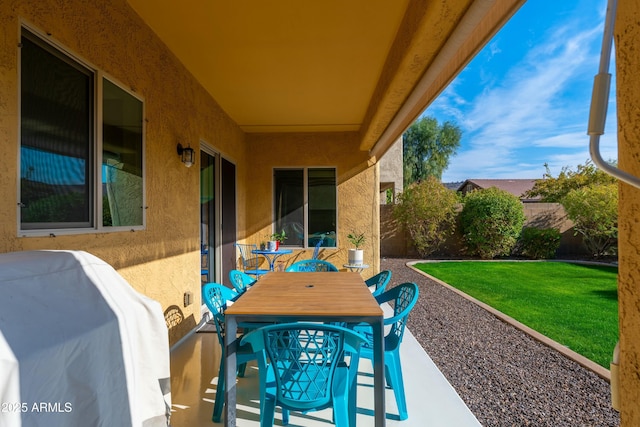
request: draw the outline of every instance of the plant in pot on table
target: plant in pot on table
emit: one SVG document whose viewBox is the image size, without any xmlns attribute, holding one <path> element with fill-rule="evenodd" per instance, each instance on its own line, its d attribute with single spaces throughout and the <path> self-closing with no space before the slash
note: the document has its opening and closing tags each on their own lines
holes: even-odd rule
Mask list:
<svg viewBox="0 0 640 427">
<path fill-rule="evenodd" d="M 274 251 L 279 249 L 280 244 L 284 243 L 284 242 L 287 238 L 286 234 L 284 230 L 282 230 L 282 231 L 278 233 L 278 232 L 272 234 L 270 238 L 271 239 L 268 243 L 268 250 Z"/>
<path fill-rule="evenodd" d="M 364 233 L 357 233 L 353 232 L 349 234 L 348 233 L 347 238 L 355 248 L 349 249 L 348 256 L 348 265 L 363 265 L 363 250 L 359 248 L 364 244 L 366 239 Z"/>
</svg>

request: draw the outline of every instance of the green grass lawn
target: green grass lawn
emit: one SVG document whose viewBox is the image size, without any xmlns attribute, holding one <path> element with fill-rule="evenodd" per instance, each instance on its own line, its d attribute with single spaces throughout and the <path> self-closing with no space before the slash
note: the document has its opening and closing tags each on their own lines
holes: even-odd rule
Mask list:
<svg viewBox="0 0 640 427">
<path fill-rule="evenodd" d="M 418 263 L 415 267 L 437 278 L 487 304 L 608 369 L 618 335 L 617 267 L 585 265 L 558 262 L 466 262 L 448 262 Z"/>
</svg>

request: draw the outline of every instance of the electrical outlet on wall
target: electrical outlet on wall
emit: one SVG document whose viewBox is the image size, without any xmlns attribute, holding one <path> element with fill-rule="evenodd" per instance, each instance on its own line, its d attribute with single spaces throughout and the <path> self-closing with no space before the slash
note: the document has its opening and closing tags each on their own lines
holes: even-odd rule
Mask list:
<svg viewBox="0 0 640 427">
<path fill-rule="evenodd" d="M 192 304 L 192 293 L 189 291 L 188 291 L 184 293 L 184 307 L 186 307 Z"/>
</svg>

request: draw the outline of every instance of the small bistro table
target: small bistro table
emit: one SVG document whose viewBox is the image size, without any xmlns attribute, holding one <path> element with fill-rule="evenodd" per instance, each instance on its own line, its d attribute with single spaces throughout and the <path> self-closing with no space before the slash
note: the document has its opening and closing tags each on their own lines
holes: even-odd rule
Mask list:
<svg viewBox="0 0 640 427">
<path fill-rule="evenodd" d="M 289 254 L 293 252 L 291 249 L 280 249 L 273 251 L 269 250 L 256 249 L 252 250 L 252 254 L 261 255 L 265 257 L 269 263 L 270 271 L 274 271 L 274 265 L 277 258 L 282 255 Z"/>
<path fill-rule="evenodd" d="M 367 323 L 372 327 L 373 337 L 374 407 L 375 427 L 384 427 L 386 422 L 385 401 L 384 335 L 384 312 L 370 292 L 359 273 L 351 272 L 269 272 L 225 310 L 226 331 L 225 336 L 226 357 L 225 370 L 225 412 L 224 423 L 225 427 L 236 426 L 236 349 L 238 345 L 237 328 L 239 322 L 292 322 L 299 321 Z"/>
<path fill-rule="evenodd" d="M 369 268 L 369 264 L 343 264 L 343 267 L 347 268 L 348 270 L 352 272 L 356 272 L 360 273 L 361 272 L 365 269 Z"/>
</svg>

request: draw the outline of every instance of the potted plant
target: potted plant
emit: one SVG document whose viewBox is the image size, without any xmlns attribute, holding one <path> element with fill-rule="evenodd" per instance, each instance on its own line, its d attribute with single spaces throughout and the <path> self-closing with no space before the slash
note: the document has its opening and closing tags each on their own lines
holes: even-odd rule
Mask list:
<svg viewBox="0 0 640 427">
<path fill-rule="evenodd" d="M 348 233 L 347 237 L 351 244 L 356 247 L 348 250 L 348 265 L 363 265 L 363 250 L 359 248 L 364 244 L 366 239 L 364 233 L 357 233 L 353 232 L 349 234 Z"/>
<path fill-rule="evenodd" d="M 272 241 L 271 234 L 265 234 L 261 237 L 260 244 L 260 250 L 268 250 L 269 248 L 269 242 Z"/>
<path fill-rule="evenodd" d="M 269 250 L 278 250 L 280 245 L 280 244 L 285 243 L 284 242 L 287 238 L 286 234 L 284 230 L 283 230 L 279 233 L 277 232 L 272 234 L 270 237 L 271 240 L 268 242 L 269 248 Z"/>
</svg>

